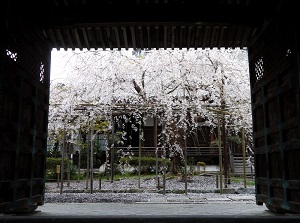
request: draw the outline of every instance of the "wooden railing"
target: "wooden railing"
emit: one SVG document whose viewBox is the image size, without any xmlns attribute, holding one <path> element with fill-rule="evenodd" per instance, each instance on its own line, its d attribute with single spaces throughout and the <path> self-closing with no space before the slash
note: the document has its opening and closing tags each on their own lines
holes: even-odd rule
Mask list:
<svg viewBox="0 0 300 223">
<path fill-rule="evenodd" d="M 217 147 L 188 147 L 187 150 L 187 156 L 218 156 L 219 154 L 219 148 Z M 155 155 L 155 148 L 153 147 L 142 147 L 141 150 L 141 155 L 144 156 L 150 156 L 154 157 Z M 139 148 L 137 147 L 133 147 L 127 148 L 129 147 L 118 147 L 114 149 L 116 149 L 120 150 L 121 148 L 125 153 L 128 152 L 132 152 L 134 156 L 138 156 L 139 152 Z M 161 147 L 158 147 L 157 152 L 158 156 L 162 156 L 163 155 L 163 151 Z M 166 151 L 167 151 L 168 154 L 168 148 Z"/>
</svg>

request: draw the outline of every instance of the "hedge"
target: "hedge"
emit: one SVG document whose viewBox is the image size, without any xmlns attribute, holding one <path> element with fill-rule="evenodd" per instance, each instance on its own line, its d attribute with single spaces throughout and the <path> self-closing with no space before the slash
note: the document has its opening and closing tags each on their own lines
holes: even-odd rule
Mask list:
<svg viewBox="0 0 300 223">
<path fill-rule="evenodd" d="M 46 160 L 46 179 L 57 179 L 57 175 L 56 171 L 57 165 L 60 165 L 60 169 L 61 167 L 61 158 L 57 158 L 47 157 Z M 65 179 L 67 174 L 67 170 L 68 162 L 69 162 L 71 173 L 71 175 L 74 174 L 73 171 L 74 170 L 73 165 L 70 160 L 64 159 L 64 177 Z"/>
<path fill-rule="evenodd" d="M 142 174 L 146 174 L 154 172 L 156 167 L 156 158 L 154 157 L 142 157 L 140 158 L 141 164 L 141 172 Z M 138 171 L 139 161 L 139 157 L 124 157 L 120 159 L 121 166 L 127 164 L 135 168 L 135 171 Z M 161 170 L 162 170 L 164 163 L 164 159 L 162 158 L 157 158 L 158 164 L 158 169 Z M 170 159 L 166 159 L 166 164 L 167 170 L 169 170 L 171 166 L 171 163 Z"/>
</svg>

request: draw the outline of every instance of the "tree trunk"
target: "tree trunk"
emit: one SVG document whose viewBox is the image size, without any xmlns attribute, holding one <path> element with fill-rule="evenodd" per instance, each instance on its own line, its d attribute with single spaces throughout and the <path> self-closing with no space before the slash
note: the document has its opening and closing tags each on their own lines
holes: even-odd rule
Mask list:
<svg viewBox="0 0 300 223">
<path fill-rule="evenodd" d="M 172 157 L 170 157 L 172 162 L 171 170 L 170 170 L 172 174 L 177 175 L 179 172 L 180 174 L 180 169 L 184 162 L 183 161 L 184 157 L 183 156 L 185 147 L 184 138 L 184 129 L 180 127 L 177 126 L 175 122 L 172 122 L 170 126 L 170 127 L 172 134 L 170 138 L 171 148 L 172 146 L 171 150 L 173 153 Z M 181 148 L 182 151 L 178 151 L 178 148 Z"/>
</svg>

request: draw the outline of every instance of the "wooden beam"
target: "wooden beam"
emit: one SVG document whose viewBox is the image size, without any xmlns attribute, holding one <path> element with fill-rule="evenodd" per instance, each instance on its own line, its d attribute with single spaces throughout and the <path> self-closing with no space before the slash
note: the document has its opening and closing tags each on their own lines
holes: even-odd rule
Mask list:
<svg viewBox="0 0 300 223">
<path fill-rule="evenodd" d="M 176 35 L 175 37 L 176 33 L 176 26 L 172 26 L 171 37 L 171 45 L 172 51 L 175 47 L 175 41 Z"/>
<path fill-rule="evenodd" d="M 157 51 L 160 47 L 159 46 L 159 26 L 155 26 L 155 32 L 156 42 L 156 46 L 155 47 Z"/>
<path fill-rule="evenodd" d="M 202 49 L 204 49 L 209 46 L 208 43 L 210 37 L 211 27 L 207 26 L 205 28 L 203 40 L 202 47 Z"/>
<path fill-rule="evenodd" d="M 148 49 L 150 50 L 152 48 L 151 45 L 151 39 L 150 28 L 151 27 L 147 26 L 147 35 Z"/>
<path fill-rule="evenodd" d="M 241 47 L 241 43 L 243 38 L 243 34 L 245 31 L 245 27 L 236 27 L 236 33 L 234 39 L 234 43 L 235 41 L 234 46 L 237 47 Z"/>
<path fill-rule="evenodd" d="M 212 29 L 211 42 L 210 43 L 211 47 L 217 47 L 216 41 L 215 41 L 217 34 L 217 30 L 218 32 L 219 27 L 212 27 Z"/>
<path fill-rule="evenodd" d="M 133 49 L 136 49 L 137 48 L 136 44 L 135 31 L 134 29 L 136 28 L 134 26 L 130 26 L 131 34 L 132 41 L 132 45 Z"/>
<path fill-rule="evenodd" d="M 67 29 L 65 29 L 66 35 L 67 33 L 67 38 L 71 46 L 72 50 L 75 50 L 75 48 L 72 37 L 70 33 L 70 31 L 67 27 Z"/>
<path fill-rule="evenodd" d="M 199 38 L 199 48 L 201 46 L 203 49 L 203 44 L 205 44 L 204 41 L 204 37 L 206 28 L 207 27 L 204 26 L 200 27 Z"/>
<path fill-rule="evenodd" d="M 118 27 L 113 27 L 114 32 L 115 34 L 117 46 L 118 50 L 121 50 L 120 38 L 119 33 Z"/>
<path fill-rule="evenodd" d="M 228 48 L 234 45 L 234 42 L 236 34 L 236 28 L 234 27 L 230 27 L 227 37 L 227 42 L 226 40 L 225 48 Z"/>
<path fill-rule="evenodd" d="M 183 35 L 184 37 L 185 28 L 186 27 L 182 26 L 180 28 L 180 34 L 179 45 L 179 49 L 183 49 L 182 48 L 184 44 L 183 43 L 183 37 L 184 39 Z"/>
<path fill-rule="evenodd" d="M 199 30 L 201 30 L 201 26 L 197 26 L 196 29 L 195 39 L 194 48 L 197 49 L 199 47 L 200 43 L 200 35 L 201 31 Z"/>
<path fill-rule="evenodd" d="M 125 49 L 128 50 L 128 43 L 127 34 L 126 27 L 121 27 L 123 33 L 123 37 L 124 41 Z"/>
<path fill-rule="evenodd" d="M 77 28 L 73 28 L 73 33 L 75 36 L 76 42 L 77 40 L 78 47 L 80 50 L 84 50 L 83 49 L 80 39 Z"/>
<path fill-rule="evenodd" d="M 106 48 L 105 40 L 104 39 L 102 29 L 101 27 L 97 27 L 96 30 L 97 37 L 100 43 L 101 46 L 102 44 L 102 49 L 105 50 Z"/>
<path fill-rule="evenodd" d="M 113 50 L 112 38 L 110 30 L 110 27 L 107 27 L 105 28 L 108 42 L 109 46 L 110 49 Z"/>
<path fill-rule="evenodd" d="M 68 48 L 64 40 L 64 38 L 62 34 L 60 29 L 56 29 L 56 33 L 58 37 L 58 38 L 60 41 L 64 49 L 67 50 Z"/>
<path fill-rule="evenodd" d="M 93 28 L 89 27 L 87 29 L 87 33 L 88 37 L 91 41 L 92 45 L 92 48 L 93 46 L 96 51 L 98 48 L 95 38 L 95 34 Z"/>
<path fill-rule="evenodd" d="M 250 34 L 250 32 L 251 28 L 247 27 L 246 27 L 243 34 L 242 40 L 240 46 L 241 47 L 245 46 L 247 44 Z"/>
<path fill-rule="evenodd" d="M 140 44 L 140 48 L 143 49 L 144 49 L 144 45 L 143 42 L 144 44 L 143 35 L 143 31 L 142 26 L 138 26 L 139 34 Z"/>
<path fill-rule="evenodd" d="M 191 39 L 192 31 L 193 27 L 191 26 L 188 27 L 188 32 L 186 46 L 187 44 L 187 49 L 189 49 L 191 45 Z"/>
<path fill-rule="evenodd" d="M 167 45 L 168 33 L 168 27 L 166 26 L 164 26 L 164 49 L 167 49 Z"/>
<path fill-rule="evenodd" d="M 60 49 L 58 43 L 57 45 L 57 41 L 56 38 L 52 29 L 48 29 L 48 34 L 49 32 L 50 39 L 54 46 L 56 46 L 57 50 L 59 50 Z"/>
<path fill-rule="evenodd" d="M 218 48 L 221 48 L 219 47 L 223 46 L 224 35 L 225 31 L 227 28 L 228 27 L 221 27 L 220 30 L 221 28 L 220 33 L 218 45 Z"/>
<path fill-rule="evenodd" d="M 108 23 L 121 23 L 127 24 L 139 21 L 140 22 L 150 23 L 153 22 L 160 24 L 168 22 L 171 23 L 178 23 L 178 21 L 190 23 L 201 22 L 205 22 L 209 24 L 234 24 L 244 26 L 257 26 L 266 17 L 270 17 L 277 3 L 272 4 L 268 4 L 269 1 L 248 1 L 252 4 L 247 5 L 244 0 L 242 4 L 229 4 L 225 0 L 211 1 L 188 1 L 188 4 L 175 4 L 180 1 L 171 1 L 166 4 L 152 4 L 148 1 L 150 4 L 139 4 L 138 1 L 118 1 L 117 3 L 109 4 L 110 1 L 87 1 L 86 5 L 77 4 L 67 7 L 61 5 L 51 8 L 47 15 L 47 21 L 49 26 L 57 27 L 61 23 L 69 27 L 75 24 L 99 24 L 99 21 L 104 21 Z M 99 14 L 99 8 L 104 9 Z M 201 8 L 201 13 L 199 13 L 199 8 Z M 142 13 L 135 13 L 137 12 L 144 12 Z"/>
<path fill-rule="evenodd" d="M 90 46 L 86 31 L 84 27 L 82 28 L 81 29 L 84 39 L 85 43 L 87 49 L 90 50 Z"/>
</svg>

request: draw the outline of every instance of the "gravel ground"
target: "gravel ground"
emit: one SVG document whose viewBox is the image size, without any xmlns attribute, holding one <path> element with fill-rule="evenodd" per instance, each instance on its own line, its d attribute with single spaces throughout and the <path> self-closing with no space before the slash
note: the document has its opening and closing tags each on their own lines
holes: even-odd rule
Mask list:
<svg viewBox="0 0 300 223">
<path fill-rule="evenodd" d="M 165 195 L 163 192 L 163 188 L 157 189 L 157 183 L 155 178 L 149 178 L 140 180 L 140 187 L 138 187 L 138 180 L 128 179 L 124 179 L 116 180 L 112 182 L 107 180 L 101 180 L 101 189 L 99 189 L 99 179 L 94 179 L 93 190 L 92 195 L 90 192 L 90 183 L 86 189 L 86 181 L 79 182 L 75 181 L 71 181 L 69 185 L 65 181 L 63 188 L 63 193 L 60 195 L 60 184 L 54 183 L 46 183 L 45 203 L 82 203 L 86 202 L 90 203 L 111 202 L 133 203 L 138 202 L 147 202 L 155 200 L 165 200 L 182 197 L 185 193 L 185 182 L 180 178 L 166 179 Z M 222 197 L 226 198 L 227 194 L 221 194 L 217 192 L 216 181 L 216 177 L 213 175 L 201 175 L 199 176 L 193 176 L 187 183 L 187 194 L 190 199 L 201 199 L 209 197 L 211 198 L 216 197 Z M 240 194 L 251 194 L 255 193 L 254 186 L 247 186 L 247 190 L 243 189 L 243 182 L 232 183 L 227 185 L 227 188 L 232 188 L 230 196 L 240 196 Z M 162 187 L 162 182 L 160 182 L 160 186 Z"/>
</svg>

